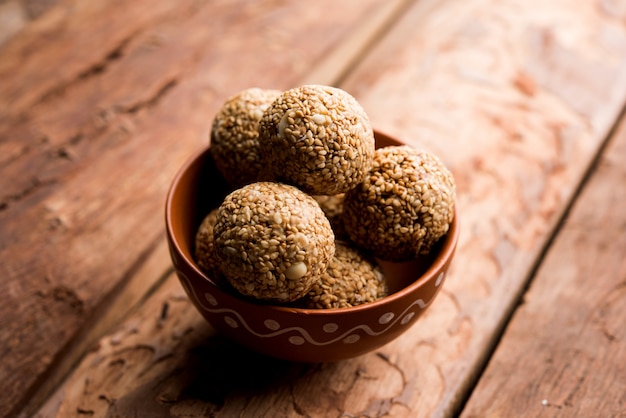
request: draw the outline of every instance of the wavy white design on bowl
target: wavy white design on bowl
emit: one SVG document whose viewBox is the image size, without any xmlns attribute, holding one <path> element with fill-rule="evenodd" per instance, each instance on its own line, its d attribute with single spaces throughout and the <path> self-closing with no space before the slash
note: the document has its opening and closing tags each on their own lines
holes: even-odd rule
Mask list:
<svg viewBox="0 0 626 418">
<path fill-rule="evenodd" d="M 444 272 L 441 272 L 438 276 L 435 283 L 435 287 L 439 287 L 445 275 Z"/>
<path fill-rule="evenodd" d="M 322 328 L 324 332 L 329 333 L 333 333 L 337 331 L 339 327 L 336 323 L 326 323 Z"/>
<path fill-rule="evenodd" d="M 199 298 L 189 280 L 184 273 L 178 271 L 179 276 L 183 278 L 185 282 L 185 288 L 191 291 L 193 297 L 199 304 L 202 308 L 208 312 L 218 314 L 222 313 L 234 315 L 248 332 L 260 338 L 270 338 L 294 331 L 299 333 L 301 336 L 289 336 L 288 341 L 295 345 L 301 345 L 306 341 L 314 345 L 320 346 L 332 344 L 342 339 L 345 344 L 350 344 L 360 340 L 360 335 L 353 333 L 359 329 L 371 336 L 377 336 L 385 332 L 400 320 L 402 325 L 406 325 L 414 317 L 415 312 L 406 313 L 417 304 L 421 309 L 425 309 L 434 299 L 435 295 L 426 303 L 421 298 L 417 300 L 410 305 L 399 315 L 397 315 L 395 320 L 391 321 L 393 314 L 389 312 L 382 315 L 378 323 L 389 325 L 380 331 L 375 331 L 366 325 L 359 325 L 354 327 L 335 338 L 324 342 L 319 342 L 312 338 L 310 334 L 304 329 L 300 327 L 290 327 L 282 329 L 278 329 L 274 332 L 262 334 L 252 330 L 243 317 L 235 310 L 228 308 L 211 308 L 204 305 L 203 301 Z M 223 319 L 227 324 L 233 328 L 238 328 L 239 324 L 231 315 L 225 315 Z M 268 319 L 264 321 L 267 328 L 271 329 L 280 325 L 274 320 Z M 210 304 L 214 306 L 212 302 L 218 302 L 212 294 L 208 293 L 204 296 Z M 327 332 L 329 330 L 323 328 Z"/>
<path fill-rule="evenodd" d="M 383 325 L 388 323 L 394 318 L 395 314 L 391 312 L 388 312 L 384 314 L 378 319 L 379 324 Z"/>
</svg>

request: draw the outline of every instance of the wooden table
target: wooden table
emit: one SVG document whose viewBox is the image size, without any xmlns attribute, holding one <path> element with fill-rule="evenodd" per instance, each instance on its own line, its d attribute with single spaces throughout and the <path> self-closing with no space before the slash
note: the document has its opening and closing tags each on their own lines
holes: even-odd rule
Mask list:
<svg viewBox="0 0 626 418">
<path fill-rule="evenodd" d="M 626 125 L 620 121 L 626 98 L 626 2 L 617 0 L 353 0 L 283 1 L 121 0 L 99 1 L 58 0 L 37 18 L 12 25 L 0 48 L 0 416 L 75 417 L 331 416 L 492 417 L 625 417 L 626 407 Z M 190 154 L 207 144 L 212 117 L 227 97 L 249 86 L 284 89 L 309 82 L 343 87 L 360 101 L 377 128 L 439 155 L 456 175 L 462 232 L 455 261 L 442 293 L 418 323 L 398 339 L 371 354 L 332 364 L 292 364 L 266 358 L 235 346 L 216 333 L 192 307 L 173 273 L 165 242 L 163 213 L 166 191 L 175 172 Z M 17 0 L 0 2 L 0 11 L 16 10 Z"/>
</svg>

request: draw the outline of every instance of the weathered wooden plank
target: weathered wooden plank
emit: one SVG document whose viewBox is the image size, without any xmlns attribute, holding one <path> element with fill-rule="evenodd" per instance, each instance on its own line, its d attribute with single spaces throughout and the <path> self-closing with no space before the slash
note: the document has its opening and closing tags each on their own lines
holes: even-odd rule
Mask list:
<svg viewBox="0 0 626 418">
<path fill-rule="evenodd" d="M 0 2 L 0 46 L 22 29 L 28 20 L 25 11 L 17 0 L 9 1 Z"/>
<path fill-rule="evenodd" d="M 0 345 L 2 352 L 0 375 L 0 416 L 19 409 L 27 401 L 36 406 L 76 360 L 82 349 L 100 332 L 126 313 L 162 275 L 153 273 L 145 283 L 134 278 L 147 262 L 151 270 L 164 272 L 170 267 L 169 258 L 155 255 L 163 240 L 163 204 L 167 187 L 176 169 L 191 152 L 207 142 L 211 116 L 230 94 L 250 86 L 289 88 L 337 45 L 339 40 L 386 3 L 379 0 L 317 3 L 281 2 L 136 1 L 82 2 L 67 0 L 53 8 L 0 48 L 0 277 Z M 128 304 L 115 304 L 120 294 Z M 324 14 L 331 6 L 336 13 Z M 107 322 L 98 323 L 104 313 Z"/>
<path fill-rule="evenodd" d="M 624 101 L 626 34 L 619 19 L 590 2 L 564 1 L 469 0 L 464 2 L 420 0 L 341 86 L 354 93 L 369 113 L 376 127 L 438 153 L 453 170 L 458 181 L 463 234 L 450 280 L 431 308 L 413 329 L 377 352 L 344 362 L 312 366 L 288 365 L 237 350 L 192 317 L 161 333 L 150 330 L 148 318 L 158 318 L 170 296 L 164 289 L 90 354 L 41 412 L 85 410 L 94 415 L 141 414 L 142 407 L 159 415 L 314 416 L 452 416 L 458 411 L 498 334 L 525 285 L 527 276 Z M 169 337 L 176 329 L 192 328 L 184 342 Z M 128 351 L 107 348 L 114 335 Z M 114 376 L 116 366 L 124 369 L 122 386 Z M 142 346 L 150 347 L 141 359 L 137 358 Z M 124 329 L 138 329 L 127 338 Z M 92 372 L 94 363 L 107 366 Z M 167 352 L 166 357 L 149 354 Z"/>
<path fill-rule="evenodd" d="M 172 275 L 144 305 L 111 333 L 100 341 L 97 347 L 85 357 L 69 382 L 35 415 L 42 417 L 87 415 L 92 417 L 173 416 L 209 416 L 222 408 L 224 394 L 241 390 L 240 396 L 245 396 L 247 390 L 261 390 L 255 386 L 281 379 L 281 373 L 290 373 L 291 365 L 266 359 L 238 348 L 218 336 L 190 303 L 176 277 Z M 245 403 L 238 399 L 232 406 L 241 408 Z M 203 401 L 196 401 L 193 396 L 199 396 Z"/>
<path fill-rule="evenodd" d="M 124 323 L 100 341 L 97 347 L 85 357 L 69 379 L 35 416 L 39 417 L 62 416 L 120 417 L 221 416 L 340 416 L 344 413 L 349 416 L 379 416 L 388 411 L 393 403 L 402 405 L 401 415 L 410 415 L 409 394 L 416 388 L 412 384 L 399 395 L 395 395 L 405 382 L 404 371 L 394 366 L 395 355 L 389 358 L 380 353 L 365 362 L 358 359 L 334 363 L 311 365 L 289 363 L 265 357 L 237 346 L 218 335 L 200 316 L 186 297 L 176 277 L 172 276 L 138 311 L 129 316 Z M 366 397 L 354 396 L 361 390 L 365 390 Z"/>
<path fill-rule="evenodd" d="M 593 416 L 618 417 L 626 414 L 626 328 L 624 324 L 626 313 L 626 208 L 626 123 L 622 123 L 619 131 L 611 141 L 556 238 L 524 298 L 524 303 L 518 308 L 484 374 L 480 380 L 463 412 L 462 417 L 514 416 L 534 417 L 553 416 L 573 417 Z"/>
<path fill-rule="evenodd" d="M 590 416 L 618 417 L 626 414 L 626 328 L 624 324 L 626 305 L 626 206 L 626 124 L 622 121 L 621 128 L 611 141 L 564 223 L 524 298 L 524 303 L 518 308 L 486 370 L 463 412 L 463 417 L 510 416 L 540 417 L 549 416 L 585 417 Z"/>
</svg>

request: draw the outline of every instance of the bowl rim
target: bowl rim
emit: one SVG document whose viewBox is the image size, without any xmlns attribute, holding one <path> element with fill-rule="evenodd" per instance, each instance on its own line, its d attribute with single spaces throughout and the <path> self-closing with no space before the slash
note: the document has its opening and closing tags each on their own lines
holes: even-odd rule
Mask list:
<svg viewBox="0 0 626 418">
<path fill-rule="evenodd" d="M 306 308 L 279 305 L 268 303 L 256 303 L 243 297 L 239 299 L 241 303 L 261 308 L 287 313 L 298 314 L 308 316 L 330 316 L 342 313 L 357 313 L 378 308 L 405 298 L 427 283 L 434 279 L 438 272 L 444 269 L 445 265 L 453 258 L 460 234 L 458 210 L 458 202 L 455 202 L 453 221 L 450 225 L 448 232 L 442 237 L 443 241 L 438 253 L 424 272 L 415 280 L 408 285 L 378 300 L 355 306 L 349 307 L 324 309 Z M 220 292 L 225 292 L 215 281 L 210 278 L 199 268 L 194 260 L 189 258 L 180 246 L 172 225 L 172 217 L 173 197 L 178 185 L 190 166 L 209 150 L 211 144 L 207 144 L 189 157 L 178 170 L 170 184 L 167 194 L 165 208 L 165 215 L 167 239 L 174 248 L 179 258 L 211 286 L 216 288 Z M 394 138 L 379 131 L 375 132 L 379 135 Z M 415 261 L 411 259 L 408 263 Z"/>
</svg>

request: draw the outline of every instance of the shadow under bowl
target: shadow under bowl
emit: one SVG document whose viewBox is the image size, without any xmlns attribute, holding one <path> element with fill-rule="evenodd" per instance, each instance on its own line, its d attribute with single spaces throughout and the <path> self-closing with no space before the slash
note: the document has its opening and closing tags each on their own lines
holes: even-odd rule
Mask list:
<svg viewBox="0 0 626 418">
<path fill-rule="evenodd" d="M 212 326 L 224 335 L 254 351 L 285 360 L 303 362 L 328 362 L 354 357 L 376 349 L 388 343 L 409 329 L 435 298 L 445 281 L 446 273 L 454 255 L 459 233 L 457 212 L 447 234 L 442 237 L 430 255 L 413 261 L 398 263 L 378 260 L 389 284 L 390 295 L 374 302 L 348 308 L 328 309 L 307 309 L 257 303 L 238 295 L 232 290 L 220 285 L 199 268 L 193 258 L 195 236 L 199 224 L 209 211 L 219 206 L 226 195 L 232 190 L 217 169 L 207 147 L 189 159 L 181 168 L 173 180 L 167 197 L 165 215 L 167 236 L 171 258 L 178 277 L 186 292 L 197 309 Z M 400 141 L 375 131 L 376 147 L 404 145 Z"/>
</svg>

